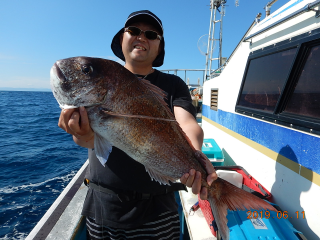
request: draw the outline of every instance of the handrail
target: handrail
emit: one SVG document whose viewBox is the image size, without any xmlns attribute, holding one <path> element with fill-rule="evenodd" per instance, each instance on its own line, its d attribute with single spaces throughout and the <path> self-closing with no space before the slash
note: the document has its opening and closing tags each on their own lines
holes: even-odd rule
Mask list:
<svg viewBox="0 0 320 240">
<path fill-rule="evenodd" d="M 177 74 L 178 72 L 179 71 L 184 71 L 185 73 L 184 81 L 187 83 L 187 71 L 201 71 L 203 72 L 203 76 L 204 76 L 205 72 L 205 69 L 169 69 L 165 70 L 160 70 L 158 71 L 165 72 L 169 73 L 173 71 L 174 73 L 172 74 L 177 75 L 179 74 Z M 203 81 L 203 77 L 202 77 L 202 81 Z M 189 84 L 192 85 L 194 84 Z M 203 82 L 202 83 L 203 86 Z M 199 84 L 200 86 L 200 83 Z"/>
<path fill-rule="evenodd" d="M 312 11 L 313 9 L 319 5 L 320 5 L 320 0 L 318 0 L 308 4 L 302 8 L 296 11 L 282 19 L 278 20 L 278 21 L 251 35 L 244 39 L 244 41 L 246 41 L 263 33 L 293 18 L 297 16 L 306 12 Z"/>
</svg>

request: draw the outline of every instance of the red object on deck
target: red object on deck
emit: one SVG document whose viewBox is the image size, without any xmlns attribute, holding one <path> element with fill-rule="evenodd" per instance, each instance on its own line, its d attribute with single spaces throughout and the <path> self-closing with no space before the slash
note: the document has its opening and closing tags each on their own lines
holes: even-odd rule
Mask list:
<svg viewBox="0 0 320 240">
<path fill-rule="evenodd" d="M 255 195 L 263 199 L 265 199 L 271 202 L 271 197 L 272 199 L 271 193 L 266 189 L 255 179 L 243 168 L 240 166 L 215 166 L 216 171 L 217 170 L 226 170 L 235 171 L 241 174 L 243 177 L 242 189 Z M 209 202 L 206 200 L 201 200 L 199 196 L 198 197 L 199 201 L 199 205 L 204 216 L 208 224 L 213 235 L 216 236 L 216 231 L 217 229 Z"/>
</svg>

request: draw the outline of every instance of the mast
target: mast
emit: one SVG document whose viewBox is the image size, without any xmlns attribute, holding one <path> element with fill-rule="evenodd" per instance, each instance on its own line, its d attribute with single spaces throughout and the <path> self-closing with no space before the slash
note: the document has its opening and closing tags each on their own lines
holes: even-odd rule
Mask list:
<svg viewBox="0 0 320 240">
<path fill-rule="evenodd" d="M 221 67 L 223 63 L 222 62 L 222 33 L 223 21 L 223 17 L 225 14 L 225 6 L 226 0 L 222 0 L 224 1 L 221 1 L 221 10 L 220 14 L 221 14 L 220 26 L 219 43 L 219 57 L 218 68 L 220 68 Z"/>
<path fill-rule="evenodd" d="M 206 58 L 206 64 L 204 77 L 204 81 L 210 79 L 212 71 L 212 61 L 214 60 L 218 60 L 218 67 L 221 67 L 223 63 L 222 62 L 222 33 L 223 27 L 222 22 L 224 14 L 225 9 L 225 5 L 227 1 L 228 0 L 210 0 L 210 8 L 211 10 L 210 23 L 208 41 L 207 47 Z M 219 41 L 219 53 L 218 58 L 213 58 L 213 52 L 215 44 L 214 45 L 215 41 Z M 214 37 L 215 33 L 215 25 L 216 23 L 220 23 L 219 39 L 215 39 Z M 217 10 L 220 12 L 220 20 L 216 20 Z"/>
</svg>

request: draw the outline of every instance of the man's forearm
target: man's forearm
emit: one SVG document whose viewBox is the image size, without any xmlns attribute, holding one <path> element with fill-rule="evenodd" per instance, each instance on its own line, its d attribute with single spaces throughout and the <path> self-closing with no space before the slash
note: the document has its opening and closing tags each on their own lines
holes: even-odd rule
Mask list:
<svg viewBox="0 0 320 240">
<path fill-rule="evenodd" d="M 192 114 L 180 107 L 175 106 L 174 109 L 174 114 L 177 121 L 182 129 L 190 140 L 193 146 L 196 150 L 201 150 L 203 141 L 204 134 L 202 129 L 198 124 L 196 120 Z"/>
<path fill-rule="evenodd" d="M 183 131 L 184 131 L 190 140 L 192 144 L 196 150 L 200 150 L 201 151 L 204 135 L 202 128 L 197 124 L 187 124 L 189 125 L 181 126 Z"/>
</svg>

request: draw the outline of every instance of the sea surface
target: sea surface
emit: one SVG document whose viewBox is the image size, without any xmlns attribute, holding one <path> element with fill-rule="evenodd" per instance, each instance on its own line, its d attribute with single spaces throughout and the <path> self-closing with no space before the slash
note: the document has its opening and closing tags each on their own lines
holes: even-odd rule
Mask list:
<svg viewBox="0 0 320 240">
<path fill-rule="evenodd" d="M 72 141 L 72 137 L 57 126 L 60 113 L 60 109 L 51 92 L 0 91 L 0 211 L 0 240 L 11 239 L 25 239 L 26 237 L 77 172 L 87 159 L 87 153 L 86 149 L 79 147 Z"/>
</svg>

